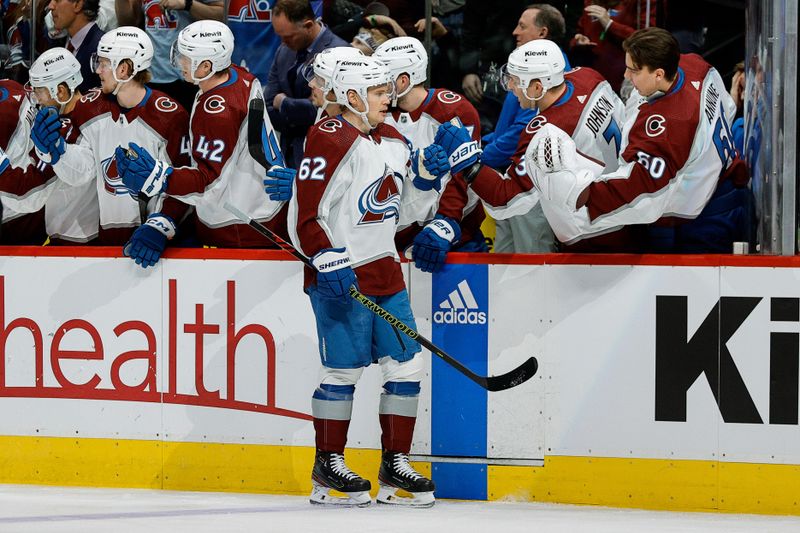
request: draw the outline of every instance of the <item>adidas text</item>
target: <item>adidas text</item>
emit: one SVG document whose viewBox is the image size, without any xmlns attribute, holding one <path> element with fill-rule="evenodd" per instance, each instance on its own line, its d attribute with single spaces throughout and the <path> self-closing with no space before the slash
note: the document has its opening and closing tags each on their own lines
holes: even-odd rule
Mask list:
<svg viewBox="0 0 800 533">
<path fill-rule="evenodd" d="M 442 324 L 486 324 L 487 320 L 486 312 L 482 311 L 477 311 L 465 309 L 448 309 L 444 310 L 436 311 L 433 318 L 435 323 Z"/>
</svg>

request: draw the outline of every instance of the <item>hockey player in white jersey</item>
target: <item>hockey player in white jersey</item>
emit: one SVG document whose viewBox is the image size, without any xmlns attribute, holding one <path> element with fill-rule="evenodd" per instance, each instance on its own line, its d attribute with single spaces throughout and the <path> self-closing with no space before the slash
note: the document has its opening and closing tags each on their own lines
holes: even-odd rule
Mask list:
<svg viewBox="0 0 800 533">
<path fill-rule="evenodd" d="M 72 126 L 71 115 L 80 104 L 81 94 L 78 87 L 82 81 L 79 62 L 67 49 L 56 47 L 43 52 L 32 65 L 29 74 L 29 81 L 25 87 L 27 99 L 21 107 L 18 127 L 9 142 L 10 152 L 15 154 L 16 165 L 0 177 L 0 192 L 4 202 L 18 213 L 32 213 L 44 208 L 45 228 L 51 244 L 81 244 L 89 242 L 97 236 L 99 224 L 99 211 L 96 188 L 92 182 L 76 186 L 69 185 L 57 179 L 51 165 L 39 159 L 34 148 L 44 146 L 62 136 L 69 142 L 75 142 L 77 134 Z M 45 132 L 39 130 L 31 139 L 31 119 L 39 112 L 57 117 L 59 121 L 53 121 L 53 129 Z"/>
<path fill-rule="evenodd" d="M 734 148 L 729 126 L 735 107 L 718 73 L 700 57 L 694 54 L 681 55 L 677 42 L 669 32 L 658 28 L 649 28 L 635 33 L 625 41 L 627 76 L 644 100 L 622 130 L 622 146 L 619 169 L 599 175 L 580 161 L 574 142 L 560 129 L 549 126 L 538 133 L 530 145 L 525 163 L 553 207 L 547 217 L 560 239 L 574 241 L 619 228 L 645 224 L 644 252 L 731 253 L 733 241 L 748 240 L 752 213 L 751 193 L 747 187 L 749 179 L 745 165 Z"/>
<path fill-rule="evenodd" d="M 421 42 L 413 37 L 395 37 L 381 44 L 373 55 L 389 67 L 397 90 L 391 114 L 387 116 L 386 123 L 392 125 L 408 139 L 414 149 L 423 149 L 433 143 L 438 127 L 458 117 L 476 143 L 480 141 L 480 120 L 477 111 L 463 96 L 445 89 L 426 89 L 423 84 L 427 78 L 428 55 Z M 442 181 L 438 195 L 430 195 L 428 203 L 417 204 L 405 201 L 401 207 L 399 231 L 396 240 L 399 249 L 403 251 L 412 246 L 411 255 L 417 267 L 426 272 L 437 272 L 443 267 L 448 250 L 457 250 L 473 252 L 489 251 L 480 228 L 485 216 L 477 196 L 469 191 L 466 184 L 459 174 L 454 177 L 447 173 Z"/>
<path fill-rule="evenodd" d="M 408 169 L 411 152 L 405 139 L 396 129 L 384 123 L 394 88 L 388 70 L 379 60 L 368 57 L 339 60 L 331 81 L 338 103 L 346 108 L 342 115 L 319 121 L 309 130 L 304 157 L 296 182 L 296 193 L 290 204 L 289 227 L 293 243 L 315 266 L 305 269 L 305 290 L 309 295 L 316 319 L 322 368 L 319 385 L 313 394 L 312 411 L 316 437 L 316 456 L 312 474 L 312 503 L 345 503 L 351 505 L 369 505 L 370 482 L 350 470 L 343 461 L 355 387 L 365 367 L 377 361 L 383 373 L 383 393 L 380 400 L 379 417 L 382 430 L 382 458 L 379 470 L 379 502 L 425 506 L 434 505 L 434 484 L 408 464 L 424 367 L 418 342 L 402 335 L 350 297 L 348 289 L 355 284 L 360 291 L 409 326 L 415 326 L 394 240 L 402 196 L 407 188 L 426 195 L 409 183 Z M 330 494 L 332 488 L 349 496 L 342 500 Z M 412 495 L 405 499 L 396 493 L 401 489 Z"/>
<path fill-rule="evenodd" d="M 95 181 L 100 214 L 98 244 L 121 245 L 127 242 L 135 230 L 158 206 L 158 201 L 142 202 L 123 184 L 118 174 L 114 150 L 121 144 L 136 143 L 165 160 L 180 163 L 189 159 L 182 149 L 188 138 L 188 114 L 181 106 L 165 94 L 147 87 L 150 75 L 148 71 L 153 55 L 152 42 L 143 30 L 133 27 L 120 27 L 103 35 L 99 42 L 97 52 L 92 58 L 93 67 L 101 79 L 101 90 L 89 90 L 71 115 L 72 125 L 78 135 L 76 143 L 65 143 L 62 136 L 47 137 L 57 126 L 58 116 L 39 112 L 34 122 L 32 135 L 47 140 L 35 148 L 42 159 L 51 163 L 59 179 L 74 186 Z"/>
<path fill-rule="evenodd" d="M 348 46 L 341 46 L 324 49 L 315 55 L 313 59 L 303 67 L 303 75 L 308 82 L 311 90 L 311 101 L 318 110 L 316 122 L 323 118 L 338 116 L 345 108 L 337 103 L 332 89 L 331 82 L 332 75 L 338 61 L 350 57 L 363 57 L 361 50 Z"/>
<path fill-rule="evenodd" d="M 284 207 L 291 193 L 295 171 L 282 167 L 282 157 L 276 143 L 266 146 L 265 155 L 272 166 L 267 172 L 251 156 L 248 147 L 248 110 L 250 101 L 263 96 L 258 78 L 241 68 L 230 63 L 235 40 L 229 28 L 219 21 L 202 20 L 191 24 L 181 31 L 172 48 L 172 63 L 181 70 L 185 79 L 198 85 L 199 91 L 192 110 L 190 136 L 192 165 L 174 166 L 135 143 L 117 148 L 116 155 L 122 181 L 130 190 L 153 198 L 163 193 L 195 207 L 197 216 L 197 236 L 203 245 L 223 247 L 272 247 L 270 242 L 229 213 L 223 206 L 228 201 L 280 235 L 287 237 Z M 151 224 L 151 219 L 135 232 L 132 242 L 159 255 L 167 241 L 156 233 L 164 223 L 173 228 L 174 222 L 161 218 Z M 264 114 L 265 126 L 271 131 L 268 116 Z"/>
<path fill-rule="evenodd" d="M 516 151 L 504 176 L 478 162 L 479 155 L 472 156 L 475 160 L 464 172 L 465 178 L 483 201 L 490 214 L 497 219 L 505 219 L 526 213 L 540 201 L 540 191 L 525 166 L 525 151 L 536 132 L 546 124 L 555 124 L 575 140 L 583 161 L 597 172 L 616 169 L 621 140 L 620 133 L 624 110 L 623 104 L 600 74 L 590 68 L 580 68 L 564 73 L 565 63 L 563 54 L 556 44 L 548 40 L 540 39 L 523 44 L 509 55 L 508 63 L 502 69 L 504 87 L 514 92 L 523 108 L 538 108 L 538 113 L 528 124 L 521 134 Z M 591 246 L 584 246 L 581 251 L 622 250 L 636 246 L 628 236 L 619 234 L 592 241 Z M 436 140 L 447 150 L 449 146 L 457 147 L 467 141 L 467 135 L 448 124 L 442 126 Z M 551 209 L 545 196 L 541 205 L 546 216 Z M 565 242 L 556 231 L 563 248 Z"/>
</svg>

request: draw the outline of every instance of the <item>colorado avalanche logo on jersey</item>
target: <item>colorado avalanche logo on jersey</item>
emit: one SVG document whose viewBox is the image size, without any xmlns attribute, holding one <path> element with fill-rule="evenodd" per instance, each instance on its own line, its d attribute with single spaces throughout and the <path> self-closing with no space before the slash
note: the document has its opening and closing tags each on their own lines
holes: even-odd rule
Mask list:
<svg viewBox="0 0 800 533">
<path fill-rule="evenodd" d="M 228 9 L 228 20 L 243 22 L 252 22 L 267 23 L 271 21 L 271 10 L 269 0 L 231 0 Z"/>
<path fill-rule="evenodd" d="M 81 98 L 80 101 L 84 103 L 92 102 L 98 99 L 102 93 L 99 88 L 89 89 Z"/>
<path fill-rule="evenodd" d="M 454 103 L 459 101 L 463 98 L 461 96 L 453 92 L 449 91 L 443 91 L 437 94 L 437 99 L 443 103 L 448 104 Z"/>
<path fill-rule="evenodd" d="M 663 133 L 666 129 L 665 122 L 666 124 L 666 119 L 661 115 L 656 114 L 649 117 L 645 124 L 645 130 L 646 134 L 650 137 L 655 137 Z"/>
<path fill-rule="evenodd" d="M 535 135 L 538 130 L 547 123 L 547 118 L 541 115 L 537 115 L 528 123 L 526 127 L 526 131 L 528 134 Z"/>
<path fill-rule="evenodd" d="M 225 100 L 223 96 L 217 95 L 212 95 L 207 98 L 204 103 L 203 106 L 204 111 L 209 114 L 216 114 L 225 111 Z"/>
<path fill-rule="evenodd" d="M 154 106 L 160 111 L 168 113 L 168 112 L 172 112 L 178 109 L 178 104 L 174 101 L 167 97 L 160 97 L 155 100 Z"/>
<path fill-rule="evenodd" d="M 158 0 L 147 0 L 144 4 L 145 28 L 153 30 L 174 29 L 178 28 L 178 19 L 176 11 L 164 9 L 160 4 Z"/>
<path fill-rule="evenodd" d="M 131 190 L 124 185 L 119 175 L 116 163 L 115 157 L 113 156 L 102 161 L 101 166 L 103 171 L 104 185 L 106 192 L 115 196 L 121 196 L 131 194 Z"/>
<path fill-rule="evenodd" d="M 377 179 L 364 190 L 359 198 L 358 205 L 361 216 L 358 225 L 380 223 L 389 218 L 397 218 L 400 202 L 400 192 L 397 181 L 402 182 L 402 176 L 393 171 L 386 166 L 382 177 Z"/>
</svg>

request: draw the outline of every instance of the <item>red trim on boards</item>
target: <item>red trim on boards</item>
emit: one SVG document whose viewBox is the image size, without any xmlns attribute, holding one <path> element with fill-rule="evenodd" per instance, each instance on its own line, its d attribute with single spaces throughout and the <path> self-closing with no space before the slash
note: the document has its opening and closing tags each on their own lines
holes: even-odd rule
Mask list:
<svg viewBox="0 0 800 533">
<path fill-rule="evenodd" d="M 534 265 L 557 264 L 625 266 L 641 265 L 646 266 L 678 266 L 796 268 L 800 267 L 800 256 L 735 255 L 729 254 L 712 255 L 632 254 L 509 254 L 459 253 L 455 252 L 448 255 L 448 263 L 461 264 L 509 264 Z M 173 259 L 189 259 L 210 260 L 214 259 L 235 260 L 266 260 L 271 261 L 296 260 L 290 253 L 279 250 L 204 248 L 168 248 L 162 257 Z M 121 247 L 81 246 L 0 246 L 0 256 L 49 257 L 122 257 Z"/>
</svg>

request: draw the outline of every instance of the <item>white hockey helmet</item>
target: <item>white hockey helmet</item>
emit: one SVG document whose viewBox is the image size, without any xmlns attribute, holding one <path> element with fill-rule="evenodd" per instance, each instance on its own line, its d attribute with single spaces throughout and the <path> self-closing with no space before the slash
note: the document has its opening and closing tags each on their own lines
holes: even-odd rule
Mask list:
<svg viewBox="0 0 800 533">
<path fill-rule="evenodd" d="M 191 80 L 196 84 L 209 78 L 216 73 L 224 70 L 231 65 L 231 59 L 234 48 L 234 37 L 232 32 L 226 24 L 213 20 L 202 20 L 193 23 L 182 30 L 173 44 L 170 51 L 171 62 L 177 69 L 183 69 L 182 58 L 186 58 L 189 62 Z M 203 61 L 209 61 L 211 65 L 211 72 L 203 78 L 195 78 L 195 71 Z"/>
<path fill-rule="evenodd" d="M 91 65 L 94 72 L 98 69 L 100 57 L 110 60 L 112 74 L 118 85 L 114 92 L 115 95 L 121 86 L 120 84 L 129 81 L 139 72 L 146 70 L 151 64 L 154 53 L 153 45 L 149 36 L 140 28 L 129 26 L 123 26 L 105 33 L 101 38 L 98 44 L 97 52 L 93 54 Z M 132 62 L 132 72 L 130 78 L 123 80 L 118 79 L 116 71 L 119 64 L 126 59 Z"/>
<path fill-rule="evenodd" d="M 398 94 L 395 98 L 400 98 L 409 92 L 413 87 L 426 81 L 427 77 L 428 55 L 422 43 L 414 37 L 402 36 L 387 40 L 376 49 L 373 56 L 383 62 L 389 70 L 394 81 L 402 74 L 407 74 L 410 79 L 410 85 L 402 94 Z"/>
<path fill-rule="evenodd" d="M 508 63 L 501 68 L 501 82 L 504 89 L 508 90 L 510 78 L 515 76 L 519 81 L 519 86 L 527 97 L 527 89 L 533 80 L 539 80 L 545 91 L 562 84 L 564 80 L 565 61 L 562 50 L 552 41 L 545 39 L 537 39 L 521 45 L 509 55 Z M 532 98 L 536 100 L 541 98 Z"/>
<path fill-rule="evenodd" d="M 43 52 L 32 65 L 29 71 L 29 80 L 25 87 L 26 92 L 34 105 L 38 103 L 33 89 L 42 88 L 47 89 L 51 98 L 62 106 L 67 103 L 83 80 L 81 73 L 81 65 L 74 55 L 66 49 L 61 47 L 56 47 Z M 70 92 L 69 98 L 63 102 L 58 99 L 58 88 L 61 83 L 65 83 Z"/>
<path fill-rule="evenodd" d="M 332 88 L 331 83 L 332 77 L 338 61 L 348 58 L 359 57 L 364 57 L 363 51 L 350 46 L 341 46 L 325 49 L 314 55 L 311 61 L 304 66 L 303 74 L 305 78 L 309 83 L 313 82 L 316 87 L 324 92 L 330 91 Z"/>
<path fill-rule="evenodd" d="M 367 93 L 369 88 L 385 85 L 390 87 L 390 98 L 393 98 L 394 86 L 391 75 L 387 67 L 375 57 L 365 56 L 346 58 L 338 61 L 333 73 L 331 83 L 337 103 L 346 107 L 361 117 L 368 126 L 374 127 L 367 119 L 368 104 Z M 359 111 L 350 104 L 347 93 L 352 90 L 358 94 L 365 106 L 365 111 Z"/>
</svg>

